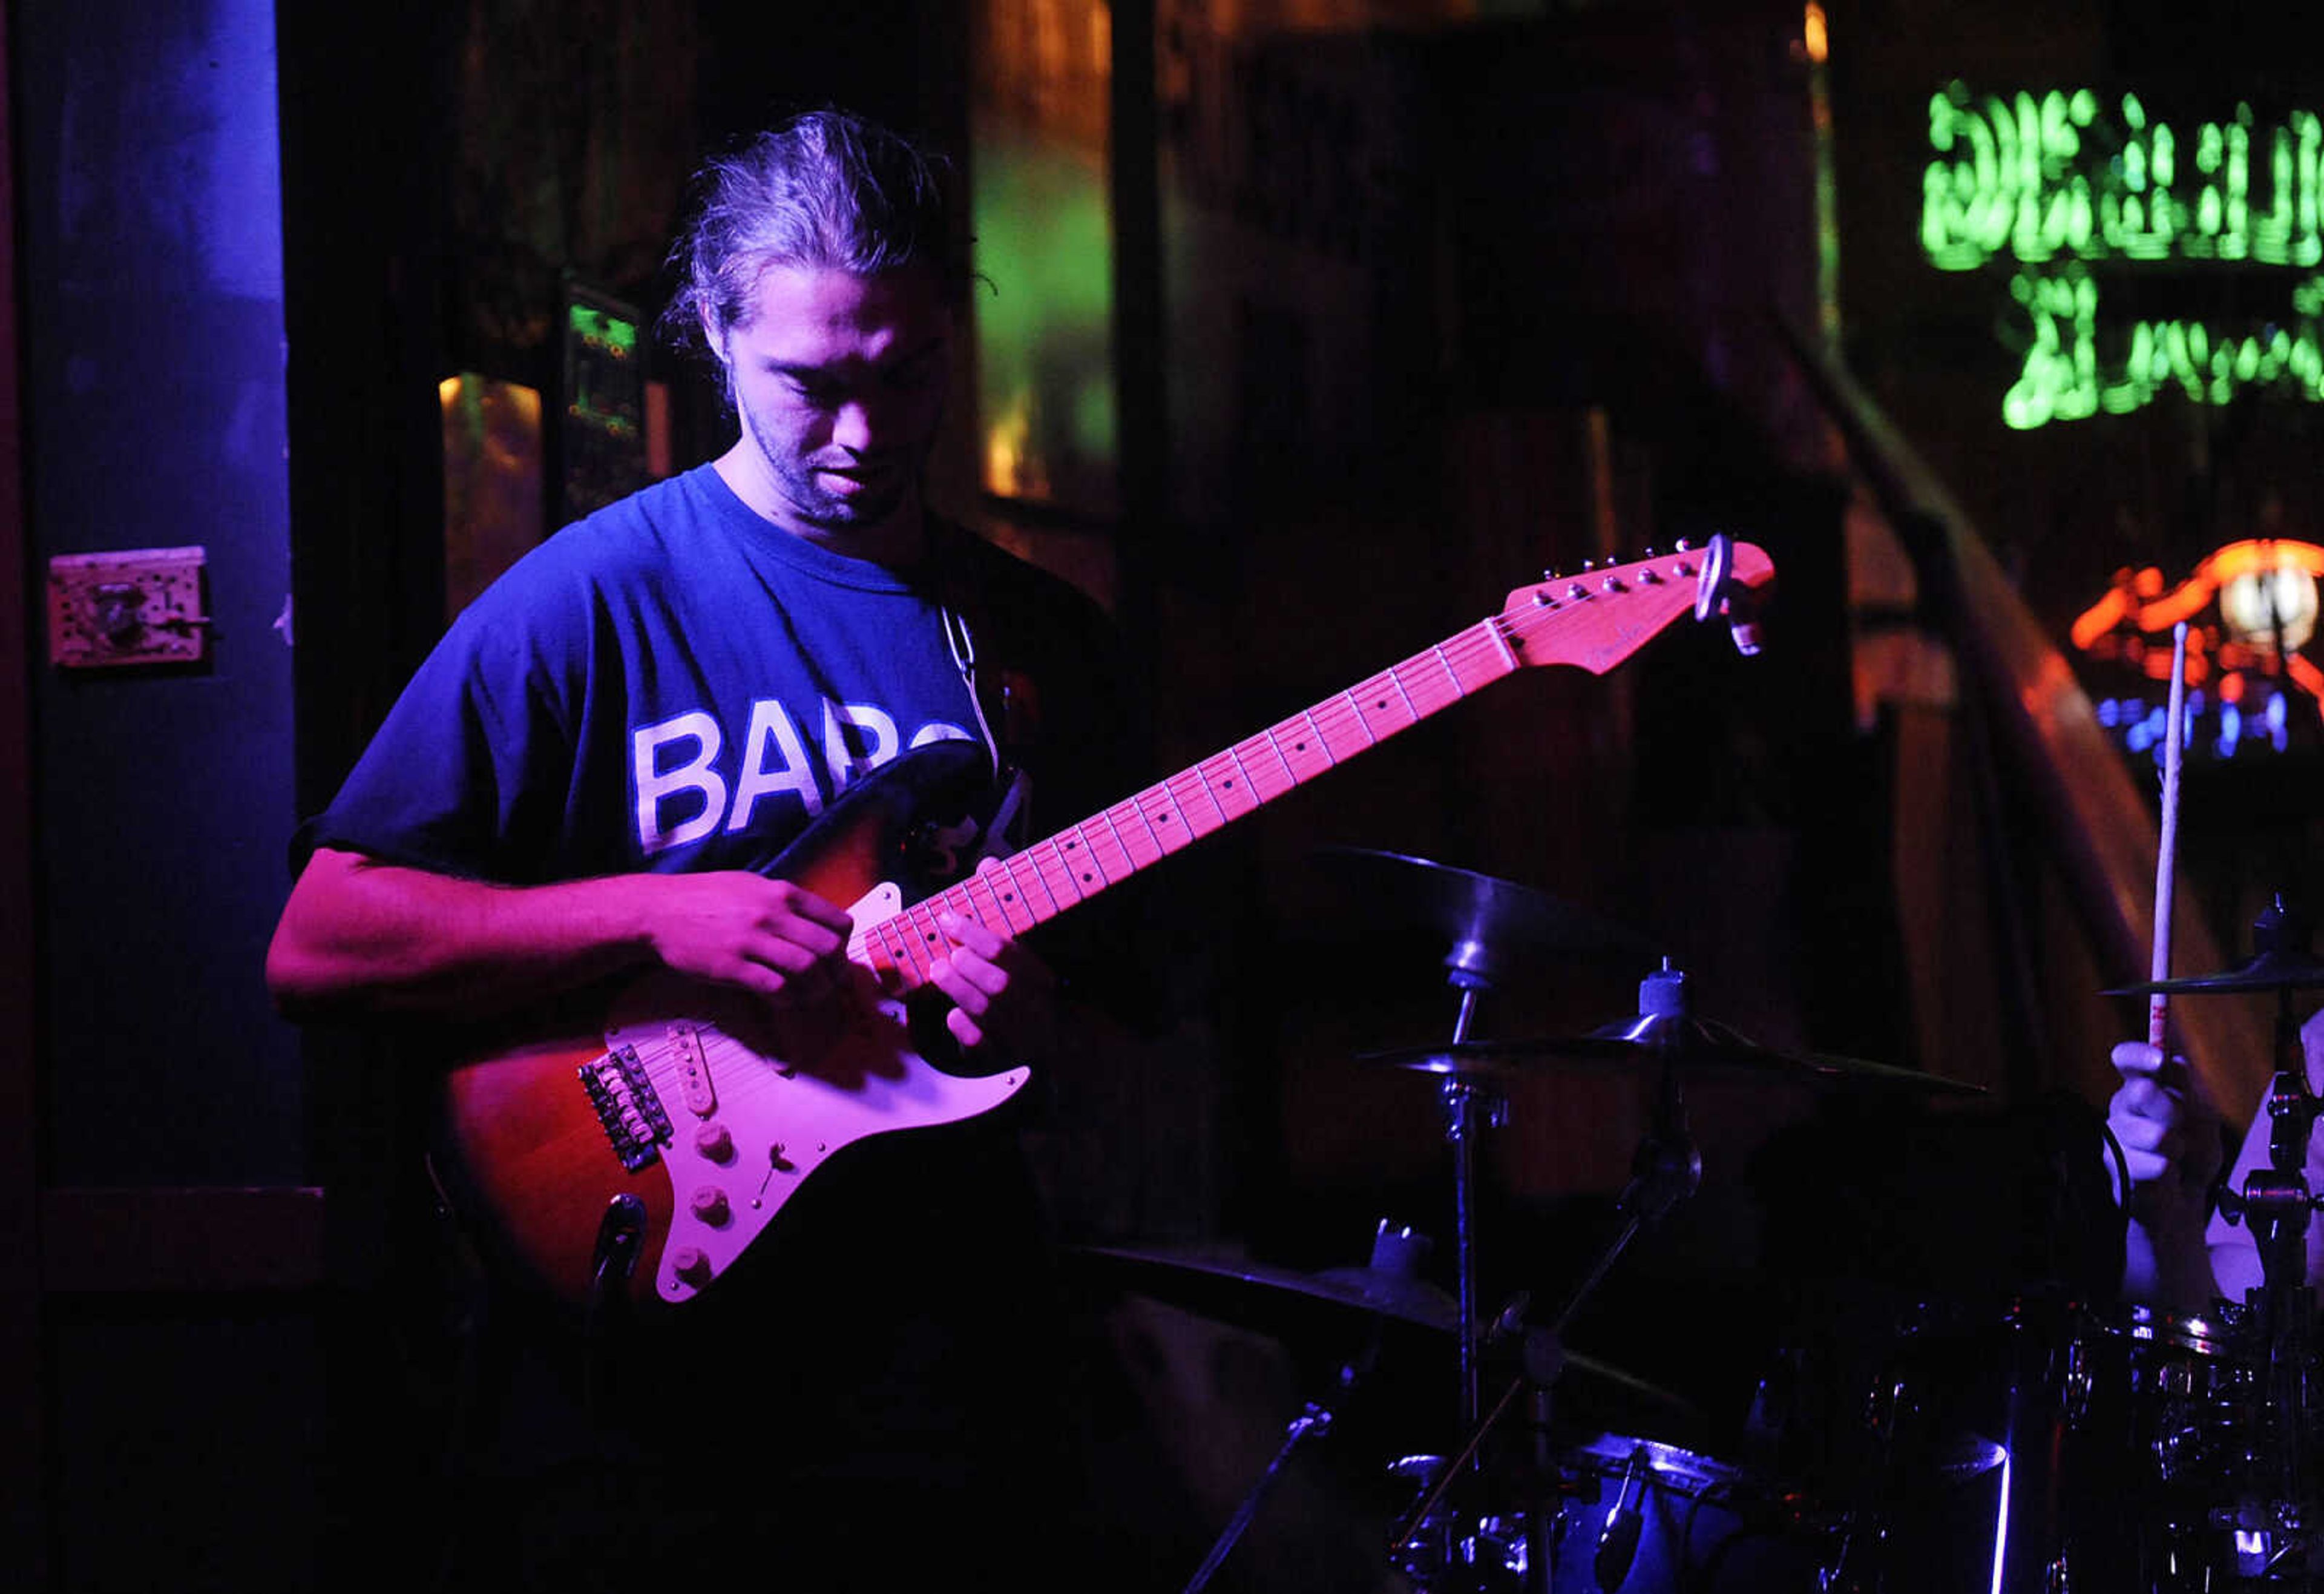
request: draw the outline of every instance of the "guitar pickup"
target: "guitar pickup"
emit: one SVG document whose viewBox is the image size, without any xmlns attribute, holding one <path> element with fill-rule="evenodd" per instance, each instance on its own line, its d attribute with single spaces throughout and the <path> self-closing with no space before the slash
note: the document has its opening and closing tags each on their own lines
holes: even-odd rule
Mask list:
<svg viewBox="0 0 2324 1594">
<path fill-rule="evenodd" d="M 673 1134 L 670 1120 L 633 1047 L 625 1045 L 604 1053 L 576 1070 L 578 1079 L 609 1141 L 626 1171 L 633 1173 L 657 1161 L 659 1145 L 669 1142 Z"/>
<path fill-rule="evenodd" d="M 700 1117 L 707 1118 L 716 1108 L 716 1098 L 698 1024 L 682 1021 L 670 1024 L 668 1033 L 670 1051 L 678 1064 L 682 1099 L 687 1108 Z"/>
</svg>

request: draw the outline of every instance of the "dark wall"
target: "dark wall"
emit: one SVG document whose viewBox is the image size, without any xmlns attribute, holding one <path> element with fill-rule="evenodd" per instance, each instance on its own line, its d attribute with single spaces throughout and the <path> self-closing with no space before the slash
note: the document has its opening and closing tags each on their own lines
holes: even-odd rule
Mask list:
<svg viewBox="0 0 2324 1594">
<path fill-rule="evenodd" d="M 47 1508 L 32 1575 L 61 1589 L 290 1587 L 308 1575 L 317 1455 L 316 1321 L 294 1294 L 232 1301 L 204 1285 L 233 1272 L 231 1260 L 151 1220 L 182 1209 L 182 1187 L 297 1187 L 309 1177 L 298 1038 L 272 1015 L 261 978 L 263 949 L 287 885 L 281 848 L 294 810 L 283 302 L 272 5 L 262 0 L 10 5 L 28 569 L 35 584 L 55 555 L 191 545 L 206 550 L 210 655 L 201 665 L 64 672 L 44 663 L 42 625 L 30 628 L 36 1000 L 32 1069 L 40 1087 L 39 1157 L 12 1170 L 41 1219 L 32 1293 L 10 1295 L 11 1329 L 37 1325 L 45 1446 L 12 1464 L 7 1487 Z M 153 1263 L 180 1280 L 157 1286 Z"/>
<path fill-rule="evenodd" d="M 212 656 L 198 669 L 38 672 L 36 750 L 44 913 L 51 1174 L 62 1182 L 264 1183 L 294 1181 L 304 1173 L 295 1037 L 268 1010 L 261 956 L 286 884 L 280 859 L 291 810 L 290 653 L 283 628 L 290 553 L 284 456 L 283 336 L 271 7 L 247 0 L 184 0 L 161 7 L 113 4 L 14 7 L 32 556 L 195 544 L 207 548 Z"/>
</svg>

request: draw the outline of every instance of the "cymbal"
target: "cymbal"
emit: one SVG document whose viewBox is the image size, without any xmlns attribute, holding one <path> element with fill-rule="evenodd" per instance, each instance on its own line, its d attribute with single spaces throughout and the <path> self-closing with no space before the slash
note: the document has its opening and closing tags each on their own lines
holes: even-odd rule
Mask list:
<svg viewBox="0 0 2324 1594">
<path fill-rule="evenodd" d="M 2105 995 L 2227 994 L 2324 987 L 2324 965 L 2310 952 L 2311 925 L 2304 913 L 2289 904 L 2280 891 L 2252 922 L 2254 956 L 2239 967 L 2217 972 L 2156 980 L 2106 990 Z"/>
<path fill-rule="evenodd" d="M 2236 968 L 2208 974 L 2180 977 L 2108 989 L 2105 995 L 2201 994 L 2227 994 L 2324 987 L 2324 964 L 2304 950 L 2268 949 Z"/>
<path fill-rule="evenodd" d="M 1442 950 L 1442 962 L 1450 971 L 1494 985 L 1559 959 L 1581 956 L 1652 956 L 1653 944 L 1635 929 L 1593 914 L 1523 885 L 1420 857 L 1356 847 L 1318 848 L 1310 857 L 1319 868 L 1322 900 L 1313 904 L 1316 924 L 1324 929 L 1399 930 L 1419 933 Z"/>
<path fill-rule="evenodd" d="M 1370 1313 L 1428 1330 L 1458 1337 L 1458 1303 L 1447 1291 L 1405 1274 L 1374 1267 L 1342 1267 L 1310 1273 L 1194 1250 L 1084 1246 L 1074 1248 L 1076 1255 L 1118 1269 L 1141 1286 L 1139 1292 L 1192 1305 L 1226 1300 L 1216 1314 L 1233 1320 L 1249 1319 L 1262 1303 L 1277 1301 L 1314 1302 L 1342 1310 L 1351 1319 Z M 1600 1359 L 1567 1348 L 1563 1358 L 1567 1367 L 1679 1412 L 1692 1413 L 1692 1402 Z"/>
<path fill-rule="evenodd" d="M 1645 1072 L 1665 1059 L 1687 1075 L 1736 1074 L 1815 1086 L 1885 1088 L 1935 1095 L 1983 1095 L 1983 1088 L 1917 1070 L 1838 1054 L 1784 1052 L 1752 1042 L 1724 1024 L 1687 1016 L 1648 1015 L 1600 1027 L 1582 1035 L 1421 1045 L 1360 1053 L 1356 1061 L 1437 1074 L 1503 1082 L 1538 1072 L 1545 1065 L 1600 1066 Z"/>
<path fill-rule="evenodd" d="M 1313 1274 L 1197 1251 L 1083 1246 L 1079 1254 L 1120 1265 L 1130 1271 L 1159 1275 L 1190 1275 L 1183 1281 L 1194 1285 L 1205 1279 L 1292 1293 L 1360 1311 L 1367 1311 L 1433 1330 L 1454 1332 L 1458 1323 L 1458 1304 L 1450 1293 L 1422 1280 L 1392 1272 L 1363 1266 L 1341 1267 Z"/>
</svg>

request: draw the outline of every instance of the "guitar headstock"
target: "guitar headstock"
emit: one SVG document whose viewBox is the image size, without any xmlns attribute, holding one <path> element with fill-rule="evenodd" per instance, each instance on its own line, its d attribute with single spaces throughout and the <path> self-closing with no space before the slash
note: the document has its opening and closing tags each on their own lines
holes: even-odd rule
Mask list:
<svg viewBox="0 0 2324 1594">
<path fill-rule="evenodd" d="M 1725 615 L 1743 652 L 1757 653 L 1758 644 L 1753 622 L 1757 593 L 1775 579 L 1774 563 L 1757 545 L 1730 541 L 1722 533 L 1701 549 L 1682 544 L 1672 552 L 1627 563 L 1590 567 L 1514 589 L 1495 624 L 1523 664 L 1570 664 L 1601 674 L 1621 663 L 1672 622 L 1691 612 L 1700 620 Z"/>
</svg>

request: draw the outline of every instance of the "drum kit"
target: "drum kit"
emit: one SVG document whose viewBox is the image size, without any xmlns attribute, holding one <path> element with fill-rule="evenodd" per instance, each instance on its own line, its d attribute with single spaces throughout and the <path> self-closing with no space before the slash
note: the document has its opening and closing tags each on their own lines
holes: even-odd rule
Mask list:
<svg viewBox="0 0 2324 1594">
<path fill-rule="evenodd" d="M 2303 1174 L 2318 1106 L 2303 1066 L 2292 995 L 2324 984 L 2297 918 L 2278 905 L 2258 922 L 2256 956 L 2238 968 L 2127 987 L 2126 992 L 2205 997 L 2273 992 L 2280 1006 L 2270 1163 L 2219 1199 L 2222 1212 L 2252 1228 L 2267 1279 L 2246 1302 L 2187 1315 L 2118 1304 L 2106 1293 L 2037 1283 L 1989 1301 L 1882 1301 L 1845 1355 L 1780 1357 L 1761 1379 L 1730 1460 L 1698 1450 L 1701 1412 L 1686 1398 L 1564 1344 L 1565 1334 L 1637 1239 L 1699 1191 L 1703 1159 L 1689 1127 L 1688 1088 L 1719 1075 L 1930 1108 L 1983 1091 L 1914 1070 L 1765 1045 L 1695 1012 L 1686 974 L 1665 959 L 1641 981 L 1637 1012 L 1572 1036 L 1497 1041 L 1474 1033 L 1488 995 L 1580 950 L 1637 951 L 1639 938 L 1512 883 L 1391 853 L 1333 848 L 1321 862 L 1369 913 L 1422 930 L 1451 990 L 1452 1032 L 1442 1043 L 1360 1053 L 1358 1061 L 1434 1080 L 1450 1163 L 1449 1288 L 1424 1278 L 1433 1242 L 1403 1224 L 1382 1221 L 1367 1265 L 1309 1272 L 1171 1250 L 1092 1249 L 1130 1288 L 1236 1317 L 1264 1302 L 1316 1317 L 1409 1330 L 1456 1367 L 1454 1409 L 1431 1426 L 1425 1451 L 1358 1459 L 1396 1502 L 1383 1545 L 1386 1575 L 1423 1594 L 1640 1594 L 1659 1590 L 2173 1594 L 2324 1585 L 2324 1519 L 2315 1491 L 2314 1309 L 2303 1267 L 2312 1195 Z M 1507 1121 L 1515 1082 L 1576 1069 L 1636 1075 L 1652 1103 L 1606 1232 L 1545 1302 L 1480 1301 L 1480 1139 Z M 1185 1589 L 1194 1594 L 1221 1573 L 1295 1460 L 1333 1433 L 1344 1406 L 1388 1375 L 1375 1359 L 1342 1366 L 1330 1395 L 1305 1402 Z M 1594 1432 L 1565 1408 L 1603 1413 L 1605 1399 L 1569 1400 L 1568 1373 L 1594 1393 L 1618 1392 L 1638 1432 Z M 1800 1399 L 1803 1376 L 1828 1385 Z"/>
</svg>

